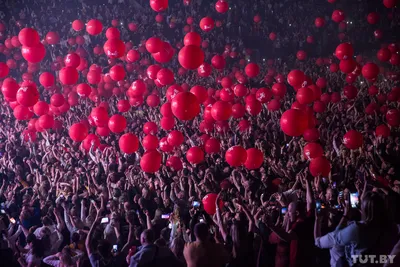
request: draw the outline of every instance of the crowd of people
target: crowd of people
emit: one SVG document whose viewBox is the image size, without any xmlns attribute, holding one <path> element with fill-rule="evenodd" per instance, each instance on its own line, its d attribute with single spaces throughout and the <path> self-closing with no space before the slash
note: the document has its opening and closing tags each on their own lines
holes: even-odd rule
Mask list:
<svg viewBox="0 0 400 267">
<path fill-rule="evenodd" d="M 0 16 L 0 62 L 7 62 L 7 74 L 0 78 L 0 88 L 6 78 L 11 77 L 18 82 L 33 80 L 38 86 L 41 100 L 51 104 L 52 94 L 61 93 L 67 100 L 77 84 L 86 83 L 87 67 L 96 64 L 105 75 L 116 62 L 124 65 L 127 73 L 122 82 L 109 81 L 111 90 L 92 84 L 98 95 L 80 99 L 64 112 L 52 112 L 59 126 L 46 130 L 32 130 L 31 119 L 15 119 L 12 102 L 0 93 L 0 232 L 0 266 L 100 266 L 189 266 L 278 266 L 400 266 L 400 148 L 399 121 L 388 123 L 386 111 L 400 109 L 399 60 L 383 63 L 376 60 L 376 52 L 391 42 L 392 54 L 400 53 L 398 39 L 400 15 L 397 8 L 386 8 L 392 1 L 361 1 L 349 3 L 341 1 L 249 0 L 228 1 L 230 10 L 223 14 L 215 12 L 215 0 L 170 0 L 160 22 L 155 21 L 156 13 L 145 0 L 115 0 L 103 1 L 73 0 L 59 1 L 20 1 L 3 1 Z M 152 35 L 167 41 L 176 49 L 174 59 L 163 65 L 174 71 L 175 83 L 187 88 L 198 85 L 208 88 L 209 104 L 218 101 L 222 76 L 234 81 L 241 80 L 234 74 L 250 62 L 257 62 L 261 74 L 242 81 L 249 93 L 284 82 L 292 69 L 300 69 L 314 82 L 322 78 L 326 84 L 320 88 L 326 97 L 324 111 L 312 111 L 315 122 L 312 127 L 317 136 L 313 142 L 323 147 L 323 155 L 331 165 L 329 175 L 313 175 L 309 166 L 312 157 L 304 152 L 308 140 L 301 135 L 292 137 L 281 130 L 280 119 L 282 114 L 293 107 L 297 89 L 287 84 L 287 94 L 273 97 L 280 107 L 271 110 L 266 102 L 257 116 L 247 114 L 239 118 L 230 118 L 226 124 L 212 124 L 212 130 L 204 130 L 205 104 L 199 115 L 188 121 L 175 120 L 173 128 L 183 134 L 184 142 L 167 152 L 157 147 L 162 154 L 162 166 L 154 173 L 143 172 L 140 162 L 146 150 L 141 146 L 134 154 L 121 151 L 119 141 L 123 133 L 134 133 L 142 143 L 146 135 L 143 128 L 146 122 L 156 122 L 159 131 L 151 133 L 161 140 L 171 132 L 161 126 L 162 115 L 161 104 L 168 102 L 166 95 L 167 86 L 156 86 L 146 74 L 147 66 L 157 63 L 146 50 L 145 43 Z M 200 77 L 197 71 L 183 71 L 177 56 L 186 33 L 192 31 L 201 34 L 206 63 L 217 54 L 225 55 L 226 68 L 214 71 L 207 77 Z M 10 40 L 26 27 L 33 27 L 44 40 L 49 31 L 56 31 L 61 39 L 56 45 L 46 45 L 46 55 L 40 63 L 30 64 L 21 56 L 21 49 L 10 45 Z M 349 77 L 340 71 L 332 71 L 331 64 L 340 63 L 332 53 L 341 41 L 352 42 L 359 67 L 368 61 L 378 62 L 382 72 L 373 82 L 360 76 Z M 140 59 L 133 63 L 121 60 L 111 60 L 103 53 L 93 52 L 96 47 L 103 47 L 106 31 L 114 19 L 122 40 L 140 53 Z M 119 111 L 118 101 L 130 98 L 125 94 L 131 83 L 139 79 L 146 81 L 147 91 L 160 97 L 162 103 L 153 107 L 144 102 L 123 113 Z M 93 107 L 106 107 L 109 114 L 123 114 L 127 120 L 126 129 L 120 133 L 99 134 L 89 116 Z M 88 62 L 75 85 L 66 86 L 57 78 L 64 63 L 63 56 L 74 51 Z M 262 151 L 263 161 L 259 167 L 231 166 L 224 155 L 233 145 Z M 186 158 L 191 147 L 204 147 L 206 138 L 218 139 L 220 153 L 206 153 L 203 163 L 193 164 Z M 91 141 L 88 146 L 70 139 L 69 130 L 74 123 L 86 124 L 89 132 L 97 135 L 101 145 Z M 87 21 L 96 18 L 105 26 L 101 34 L 93 36 L 85 32 L 72 30 L 73 20 Z M 358 130 L 363 140 L 357 149 L 349 149 L 342 137 L 350 130 Z M 197 24 L 207 15 L 222 23 L 209 32 L 203 32 Z M 40 86 L 39 77 L 42 72 L 52 72 L 57 79 L 51 89 Z M 348 17 L 341 29 L 330 18 L 332 10 L 342 8 Z M 348 83 L 358 88 L 355 98 L 345 95 L 336 102 L 331 99 L 334 93 L 342 93 Z M 365 20 L 371 11 L 380 13 L 379 25 L 371 26 Z M 172 156 L 179 159 L 182 167 L 177 171 L 167 162 Z M 315 28 L 314 21 L 317 16 L 326 19 L 325 28 Z M 390 130 L 388 135 L 377 134 L 376 128 L 383 125 Z M 385 36 L 376 40 L 373 31 L 378 28 L 383 30 Z M 297 50 L 305 50 L 308 58 L 298 60 Z M 249 123 L 245 130 L 241 125 L 242 117 Z M 244 98 L 236 97 L 235 103 L 245 103 Z M 84 40 L 82 44 L 74 42 L 80 35 Z M 372 113 L 365 108 L 373 103 Z M 379 91 L 371 94 L 372 85 Z M 312 35 L 315 42 L 305 41 Z"/>
</svg>

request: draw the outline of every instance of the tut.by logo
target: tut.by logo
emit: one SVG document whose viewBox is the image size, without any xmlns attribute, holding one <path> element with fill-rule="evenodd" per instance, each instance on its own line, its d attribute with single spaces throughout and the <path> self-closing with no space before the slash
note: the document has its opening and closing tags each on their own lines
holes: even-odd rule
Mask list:
<svg viewBox="0 0 400 267">
<path fill-rule="evenodd" d="M 357 263 L 364 264 L 368 263 L 373 264 L 385 264 L 387 263 L 392 264 L 396 255 L 351 255 L 353 263 L 355 264 Z"/>
</svg>

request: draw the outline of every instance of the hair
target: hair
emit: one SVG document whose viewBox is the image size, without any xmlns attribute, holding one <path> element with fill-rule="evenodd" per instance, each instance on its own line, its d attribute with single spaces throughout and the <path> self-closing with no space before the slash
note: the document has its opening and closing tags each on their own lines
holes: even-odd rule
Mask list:
<svg viewBox="0 0 400 267">
<path fill-rule="evenodd" d="M 209 229 L 207 224 L 203 223 L 197 223 L 194 228 L 194 233 L 195 237 L 201 241 L 206 241 L 209 235 Z"/>
<path fill-rule="evenodd" d="M 63 248 L 61 252 L 60 260 L 64 266 L 72 266 L 74 264 L 72 258 L 72 253 L 71 249 L 67 246 Z"/>
<path fill-rule="evenodd" d="M 154 231 L 150 229 L 147 229 L 143 231 L 141 235 L 142 235 L 144 240 L 148 243 L 150 244 L 154 243 L 155 240 L 155 236 Z"/>
<path fill-rule="evenodd" d="M 232 247 L 232 253 L 234 258 L 236 258 L 237 257 L 239 252 L 242 251 L 244 246 L 246 246 L 246 242 L 245 241 L 247 233 L 246 228 L 244 221 L 240 221 L 234 220 L 232 225 L 231 226 L 230 232 L 232 239 L 233 246 Z"/>
<path fill-rule="evenodd" d="M 363 198 L 361 202 L 361 206 L 362 218 L 364 222 L 368 225 L 379 227 L 384 227 L 390 224 L 390 220 L 388 216 L 388 212 L 385 207 L 385 202 L 383 198 L 379 194 L 375 192 L 367 192 Z"/>
<path fill-rule="evenodd" d="M 44 255 L 45 250 L 43 244 L 42 240 L 35 239 L 33 240 L 32 241 L 32 254 L 39 258 L 42 258 Z"/>
<path fill-rule="evenodd" d="M 167 246 L 167 242 L 162 238 L 158 238 L 154 243 L 156 246 L 161 247 L 165 247 Z"/>
</svg>

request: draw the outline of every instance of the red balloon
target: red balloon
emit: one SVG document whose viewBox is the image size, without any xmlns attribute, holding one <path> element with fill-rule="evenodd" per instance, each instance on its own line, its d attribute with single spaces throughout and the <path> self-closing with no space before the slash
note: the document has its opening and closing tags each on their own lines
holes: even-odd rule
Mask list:
<svg viewBox="0 0 400 267">
<path fill-rule="evenodd" d="M 376 12 L 372 12 L 368 14 L 367 19 L 368 23 L 372 25 L 373 25 L 377 23 L 378 23 L 380 15 L 379 17 L 379 14 Z"/>
<path fill-rule="evenodd" d="M 158 82 L 162 85 L 168 85 L 173 84 L 175 80 L 174 75 L 174 74 L 170 69 L 166 68 L 161 68 L 157 73 L 157 78 Z"/>
<path fill-rule="evenodd" d="M 81 123 L 76 123 L 72 125 L 69 130 L 69 135 L 72 140 L 76 142 L 80 142 L 84 140 L 87 137 L 88 133 L 88 128 L 85 124 Z"/>
<path fill-rule="evenodd" d="M 218 139 L 213 138 L 209 138 L 206 142 L 205 140 L 204 148 L 207 154 L 219 153 L 220 151 L 220 143 Z"/>
<path fill-rule="evenodd" d="M 246 168 L 250 170 L 258 169 L 262 166 L 264 159 L 264 157 L 263 152 L 258 149 L 254 148 L 251 148 L 246 150 L 247 157 L 244 165 L 245 165 Z"/>
<path fill-rule="evenodd" d="M 158 95 L 154 94 L 151 94 L 147 97 L 146 102 L 149 107 L 154 107 L 152 108 L 157 107 L 160 103 L 160 99 Z"/>
<path fill-rule="evenodd" d="M 66 67 L 70 67 L 77 68 L 79 66 L 80 62 L 80 56 L 76 53 L 70 53 L 65 56 L 64 61 Z"/>
<path fill-rule="evenodd" d="M 160 110 L 161 114 L 165 117 L 173 117 L 173 115 L 171 107 L 171 103 L 167 102 L 168 103 L 164 103 L 161 107 Z"/>
<path fill-rule="evenodd" d="M 221 55 L 216 55 L 211 59 L 211 63 L 212 65 L 215 69 L 219 69 L 220 70 L 225 68 L 226 63 L 225 58 Z"/>
<path fill-rule="evenodd" d="M 378 126 L 377 125 L 375 132 L 376 136 L 380 136 L 384 138 L 386 138 L 390 136 L 391 132 L 390 133 L 390 129 L 386 124 L 382 124 Z"/>
<path fill-rule="evenodd" d="M 93 108 L 90 114 L 90 115 L 94 121 L 95 125 L 99 127 L 106 127 L 109 119 L 107 110 L 103 107 L 95 107 L 97 108 Z"/>
<path fill-rule="evenodd" d="M 150 0 L 150 6 L 154 11 L 159 12 L 160 12 L 167 9 L 168 7 L 168 0 Z"/>
<path fill-rule="evenodd" d="M 391 109 L 389 110 L 388 110 L 385 116 L 388 124 L 393 127 L 398 127 L 400 124 L 400 111 L 396 109 Z"/>
<path fill-rule="evenodd" d="M 335 51 L 335 55 L 339 60 L 348 59 L 352 58 L 354 54 L 354 50 L 352 45 L 349 43 L 342 43 L 338 45 Z"/>
<path fill-rule="evenodd" d="M 246 111 L 245 107 L 242 104 L 238 103 L 232 106 L 232 116 L 237 119 L 242 118 L 244 115 Z"/>
<path fill-rule="evenodd" d="M 281 105 L 279 101 L 276 99 L 272 99 L 269 103 L 268 101 L 267 108 L 270 111 L 277 111 L 279 110 Z"/>
<path fill-rule="evenodd" d="M 229 4 L 224 0 L 218 0 L 215 5 L 215 8 L 218 13 L 222 13 L 222 14 L 227 12 L 229 9 Z"/>
<path fill-rule="evenodd" d="M 301 104 L 305 104 L 307 105 L 313 102 L 314 100 L 314 94 L 312 90 L 310 88 L 306 87 L 301 87 L 297 92 L 296 96 L 296 100 Z"/>
<path fill-rule="evenodd" d="M 217 198 L 217 194 L 213 193 L 208 193 L 202 200 L 202 202 L 204 209 L 207 213 L 208 214 L 212 216 L 213 215 L 216 213 L 216 205 L 215 205 Z M 221 199 L 218 203 L 219 208 L 222 209 L 223 207 L 223 203 Z"/>
<path fill-rule="evenodd" d="M 320 137 L 320 136 L 319 132 L 317 128 L 309 128 L 311 129 L 306 129 L 303 134 L 303 138 L 308 142 L 313 142 L 317 141 Z"/>
<path fill-rule="evenodd" d="M 23 46 L 21 50 L 21 53 L 24 59 L 29 62 L 32 63 L 37 63 L 41 61 L 42 61 L 46 54 L 46 50 L 43 44 L 41 43 L 39 43 L 34 46 L 27 47 L 29 46 Z"/>
<path fill-rule="evenodd" d="M 194 164 L 198 164 L 204 161 L 204 154 L 203 150 L 199 147 L 191 147 L 186 153 L 186 159 L 187 159 L 189 163 Z"/>
<path fill-rule="evenodd" d="M 230 103 L 223 101 L 218 101 L 214 103 L 211 109 L 211 114 L 213 118 L 217 121 L 223 121 L 227 120 L 231 117 L 232 113 L 232 108 Z"/>
<path fill-rule="evenodd" d="M 259 66 L 255 63 L 249 63 L 245 68 L 245 72 L 248 77 L 250 78 L 254 78 L 254 77 L 258 76 L 258 75 L 260 71 L 260 70 Z"/>
<path fill-rule="evenodd" d="M 389 63 L 393 65 L 394 66 L 396 66 L 400 65 L 400 55 L 396 53 L 392 53 L 391 57 L 389 61 Z"/>
<path fill-rule="evenodd" d="M 113 27 L 111 27 L 106 30 L 106 38 L 109 39 L 120 39 L 120 32 L 117 28 Z"/>
<path fill-rule="evenodd" d="M 159 145 L 159 141 L 157 137 L 153 135 L 147 135 L 143 138 L 142 143 L 142 144 L 146 151 L 147 150 L 155 150 L 157 149 Z"/>
<path fill-rule="evenodd" d="M 200 47 L 202 40 L 201 42 L 201 37 L 198 33 L 194 32 L 190 32 L 186 34 L 184 38 L 184 44 L 185 46 L 190 45 L 198 46 Z"/>
<path fill-rule="evenodd" d="M 344 135 L 343 139 L 343 143 L 348 149 L 352 149 L 352 150 L 360 148 L 363 144 L 363 138 L 362 134 L 354 130 L 350 130 Z"/>
<path fill-rule="evenodd" d="M 307 58 L 307 53 L 303 50 L 301 50 L 296 53 L 296 57 L 298 60 L 303 61 Z"/>
<path fill-rule="evenodd" d="M 353 72 L 355 69 L 357 65 L 357 63 L 351 58 L 347 59 L 345 59 L 341 60 L 339 65 L 340 69 L 342 72 L 347 74 Z"/>
<path fill-rule="evenodd" d="M 200 47 L 199 46 L 191 45 L 187 45 L 182 48 L 179 52 L 178 56 L 178 60 L 181 66 L 187 69 L 193 70 L 198 68 L 204 61 L 204 53 Z"/>
<path fill-rule="evenodd" d="M 377 53 L 377 57 L 379 61 L 385 62 L 389 61 L 391 57 L 391 53 L 389 49 L 387 48 L 381 48 Z"/>
<path fill-rule="evenodd" d="M 397 2 L 397 0 L 383 0 L 383 3 L 386 8 L 394 8 L 396 6 Z"/>
<path fill-rule="evenodd" d="M 328 177 L 330 172 L 331 168 L 330 162 L 324 157 L 319 157 L 311 160 L 309 167 L 310 172 L 312 175 L 312 176 L 316 177 L 321 175 L 323 177 Z"/>
<path fill-rule="evenodd" d="M 121 115 L 117 114 L 111 116 L 108 122 L 108 126 L 112 133 L 120 133 L 124 131 L 127 125 L 127 122 L 125 117 Z"/>
<path fill-rule="evenodd" d="M 182 92 L 177 94 L 174 98 L 171 103 L 171 108 L 173 113 L 178 119 L 183 120 L 191 120 L 199 114 L 200 110 L 200 105 L 198 100 L 196 96 L 193 94 L 189 92 Z"/>
<path fill-rule="evenodd" d="M 169 131 L 170 130 L 174 127 L 175 123 L 175 122 L 174 118 L 170 117 L 163 117 L 160 122 L 161 128 L 165 130 L 165 131 Z"/>
<path fill-rule="evenodd" d="M 191 93 L 197 97 L 197 99 L 200 103 L 204 103 L 208 98 L 208 94 L 206 88 L 205 88 L 202 86 L 197 85 L 193 87 L 192 87 L 190 91 Z"/>
<path fill-rule="evenodd" d="M 269 37 L 271 41 L 275 41 L 277 37 L 276 33 L 272 32 L 269 34 Z"/>
<path fill-rule="evenodd" d="M 131 154 L 135 152 L 139 149 L 139 141 L 136 135 L 131 133 L 126 133 L 120 137 L 119 140 L 119 147 L 122 152 L 126 154 Z M 154 160 L 156 160 L 155 157 Z"/>
<path fill-rule="evenodd" d="M 32 118 L 33 114 L 29 109 L 30 108 L 21 105 L 17 105 L 14 109 L 13 111 L 14 117 L 18 120 L 28 120 Z"/>
<path fill-rule="evenodd" d="M 352 100 L 350 99 L 355 99 L 357 97 L 358 91 L 356 87 L 352 85 L 348 85 L 344 87 L 343 92 L 347 99 Z"/>
<path fill-rule="evenodd" d="M 75 68 L 71 67 L 65 67 L 60 70 L 59 75 L 60 82 L 65 85 L 71 85 L 75 84 L 78 80 L 79 76 L 78 72 Z"/>
<path fill-rule="evenodd" d="M 261 103 L 267 103 L 272 97 L 272 91 L 267 88 L 261 88 L 257 90 L 256 95 L 256 99 Z"/>
<path fill-rule="evenodd" d="M 9 73 L 9 68 L 6 63 L 0 62 L 0 78 L 2 78 L 6 77 Z"/>
<path fill-rule="evenodd" d="M 162 156 L 161 155 L 157 150 L 146 151 L 145 153 L 142 157 L 140 161 L 140 165 L 143 171 L 147 173 L 154 173 L 158 171 L 161 165 Z"/>
<path fill-rule="evenodd" d="M 102 22 L 96 19 L 92 19 L 88 21 L 86 25 L 86 31 L 91 35 L 96 35 L 100 34 L 103 28 Z"/>
<path fill-rule="evenodd" d="M 19 104 L 26 107 L 31 107 L 35 105 L 38 102 L 39 98 L 39 93 L 37 89 L 35 84 L 32 82 L 28 81 L 22 83 L 21 86 L 16 95 L 16 99 Z"/>
<path fill-rule="evenodd" d="M 49 129 L 53 128 L 54 124 L 54 117 L 50 115 L 46 114 L 41 116 L 40 116 L 38 120 L 39 125 L 44 129 Z"/>
<path fill-rule="evenodd" d="M 33 110 L 34 112 L 37 116 L 41 116 L 47 114 L 49 111 L 49 105 L 44 101 L 39 101 L 33 106 Z"/>
<path fill-rule="evenodd" d="M 19 88 L 19 86 L 17 82 L 12 78 L 5 78 L 7 79 L 3 80 L 2 86 L 1 88 L 3 95 L 7 98 L 11 100 L 16 100 L 16 95 Z"/>
<path fill-rule="evenodd" d="M 65 103 L 65 99 L 63 95 L 61 94 L 57 93 L 53 95 L 52 96 L 50 99 L 50 104 L 55 107 L 60 107 Z"/>
<path fill-rule="evenodd" d="M 52 73 L 48 72 L 43 72 L 39 77 L 39 81 L 42 86 L 45 87 L 50 87 L 54 85 L 55 79 Z"/>
<path fill-rule="evenodd" d="M 230 147 L 225 154 L 225 159 L 228 164 L 233 167 L 237 167 L 241 166 L 246 163 L 247 157 L 247 152 L 243 147 L 239 146 L 232 146 L 234 147 Z"/>
<path fill-rule="evenodd" d="M 290 71 L 287 77 L 287 80 L 290 85 L 294 87 L 296 87 L 300 86 L 304 83 L 305 79 L 305 76 L 303 72 L 299 70 L 293 70 L 291 71 Z M 275 89 L 273 88 L 272 88 L 273 90 Z"/>
<path fill-rule="evenodd" d="M 76 88 L 76 92 L 77 92 L 79 96 L 84 97 L 89 97 L 90 93 L 91 95 L 92 89 L 89 85 L 85 83 L 83 83 L 79 84 Z"/>
<path fill-rule="evenodd" d="M 157 133 L 158 129 L 157 124 L 153 122 L 146 122 L 143 127 L 143 132 L 147 135 L 155 135 Z"/>
<path fill-rule="evenodd" d="M 106 41 L 103 47 L 105 53 L 110 59 L 114 59 L 122 57 L 125 53 L 125 46 L 124 42 L 119 39 L 110 39 Z"/>
<path fill-rule="evenodd" d="M 145 83 L 141 80 L 135 80 L 131 85 L 127 93 L 128 96 L 132 97 L 136 97 L 141 96 L 146 92 L 147 88 Z"/>
<path fill-rule="evenodd" d="M 325 20 L 321 17 L 317 17 L 315 20 L 315 26 L 318 28 L 320 28 L 324 26 L 325 24 Z"/>
<path fill-rule="evenodd" d="M 366 79 L 371 80 L 376 79 L 379 73 L 379 68 L 376 64 L 369 62 L 364 65 L 362 69 L 362 74 Z"/>
<path fill-rule="evenodd" d="M 177 130 L 172 130 L 168 135 L 167 140 L 170 145 L 174 147 L 177 147 L 181 145 L 184 141 L 184 136 L 181 132 Z"/>
<path fill-rule="evenodd" d="M 156 37 L 150 37 L 146 42 L 146 44 L 145 45 L 148 52 L 154 54 L 152 53 L 157 53 L 161 51 L 163 48 L 163 41 L 160 39 Z"/>
<path fill-rule="evenodd" d="M 211 65 L 205 62 L 202 62 L 204 63 L 200 65 L 197 70 L 198 71 L 198 75 L 201 77 L 206 77 L 210 76 L 210 75 L 212 71 L 212 69 Z"/>
<path fill-rule="evenodd" d="M 343 11 L 339 9 L 335 10 L 334 10 L 331 17 L 334 22 L 339 23 L 343 21 L 345 19 L 345 15 Z"/>
<path fill-rule="evenodd" d="M 115 65 L 112 67 L 111 68 L 109 73 L 111 78 L 115 81 L 120 81 L 124 79 L 125 77 L 125 70 L 123 66 L 121 65 Z"/>
<path fill-rule="evenodd" d="M 303 150 L 304 156 L 307 159 L 312 159 L 320 157 L 322 157 L 324 153 L 323 149 L 321 145 L 317 143 L 309 143 L 305 145 Z"/>
<path fill-rule="evenodd" d="M 126 60 L 131 63 L 133 63 L 139 60 L 140 58 L 140 53 L 136 50 L 129 50 L 126 56 Z"/>
<path fill-rule="evenodd" d="M 72 23 L 72 29 L 76 31 L 79 31 L 83 29 L 84 27 L 84 23 L 82 21 L 78 20 L 74 20 Z"/>
<path fill-rule="evenodd" d="M 208 32 L 212 30 L 214 27 L 214 20 L 210 17 L 205 17 L 201 19 L 200 23 L 200 27 L 204 32 Z"/>
<path fill-rule="evenodd" d="M 313 109 L 316 113 L 323 113 L 326 109 L 326 104 L 323 102 L 318 100 L 314 102 Z"/>
<path fill-rule="evenodd" d="M 59 43 L 60 38 L 57 32 L 48 32 L 46 35 L 45 39 L 48 44 L 50 45 L 54 45 Z"/>
<path fill-rule="evenodd" d="M 107 127 L 97 127 L 96 129 L 96 133 L 101 136 L 105 137 L 109 136 L 110 133 L 110 129 Z"/>
<path fill-rule="evenodd" d="M 284 112 L 280 120 L 280 125 L 282 130 L 286 135 L 291 136 L 299 136 L 303 134 L 304 132 L 308 127 L 308 120 L 307 116 L 303 111 L 296 109 L 289 109 Z"/>
<path fill-rule="evenodd" d="M 171 168 L 173 172 L 174 171 L 179 171 L 183 169 L 183 165 L 181 159 L 175 156 L 172 156 L 167 159 L 166 166 Z"/>
<path fill-rule="evenodd" d="M 285 98 L 284 97 L 287 91 L 286 85 L 282 83 L 275 83 L 272 87 L 272 91 L 273 95 L 277 96 L 281 98 Z M 298 78 L 293 78 L 292 76 L 292 79 L 296 79 Z M 296 82 L 296 80 L 293 81 Z"/>
<path fill-rule="evenodd" d="M 19 32 L 18 37 L 18 39 L 21 44 L 26 47 L 32 47 L 37 46 L 40 42 L 40 38 L 38 33 L 35 29 L 31 28 L 24 28 Z"/>
</svg>

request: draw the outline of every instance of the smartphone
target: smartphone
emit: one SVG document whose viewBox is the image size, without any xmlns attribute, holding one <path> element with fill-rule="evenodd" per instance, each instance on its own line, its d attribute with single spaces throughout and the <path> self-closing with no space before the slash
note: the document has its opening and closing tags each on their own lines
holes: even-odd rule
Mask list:
<svg viewBox="0 0 400 267">
<path fill-rule="evenodd" d="M 115 254 L 118 250 L 118 245 L 113 245 L 113 251 Z"/>
<path fill-rule="evenodd" d="M 169 219 L 170 218 L 170 214 L 162 214 L 161 218 L 164 219 Z"/>
<path fill-rule="evenodd" d="M 322 179 L 323 183 L 325 183 L 326 185 L 327 181 L 327 180 L 324 176 Z"/>
<path fill-rule="evenodd" d="M 107 217 L 105 217 L 101 219 L 101 224 L 104 224 L 109 223 L 109 218 Z"/>
<path fill-rule="evenodd" d="M 316 200 L 316 206 L 317 212 L 320 212 L 322 205 L 321 206 L 321 201 L 320 200 Z"/>
<path fill-rule="evenodd" d="M 199 208 L 200 206 L 200 202 L 198 201 L 193 201 L 192 206 L 195 208 Z"/>
<path fill-rule="evenodd" d="M 172 225 L 173 224 L 169 223 L 168 228 L 171 229 L 172 229 Z"/>
<path fill-rule="evenodd" d="M 200 219 L 199 221 L 200 223 L 204 223 L 204 219 Z"/>
<path fill-rule="evenodd" d="M 350 195 L 350 199 L 351 207 L 353 208 L 357 208 L 359 204 L 359 197 L 358 192 L 354 192 L 356 193 L 351 193 Z"/>
<path fill-rule="evenodd" d="M 6 213 L 4 209 L 1 209 L 0 213 L 1 211 L 1 214 L 5 214 Z"/>
<path fill-rule="evenodd" d="M 287 213 L 288 209 L 287 207 L 283 207 L 281 210 L 281 214 L 283 215 Z"/>
<path fill-rule="evenodd" d="M 16 222 L 16 220 L 14 218 L 10 218 L 10 222 L 13 224 L 17 223 Z"/>
<path fill-rule="evenodd" d="M 334 205 L 335 209 L 341 209 L 341 205 L 335 205 L 335 207 Z"/>
<path fill-rule="evenodd" d="M 336 189 L 336 182 L 333 182 L 332 185 L 332 189 Z"/>
<path fill-rule="evenodd" d="M 339 194 L 339 198 L 342 199 L 343 199 L 343 191 L 340 191 Z"/>
</svg>

